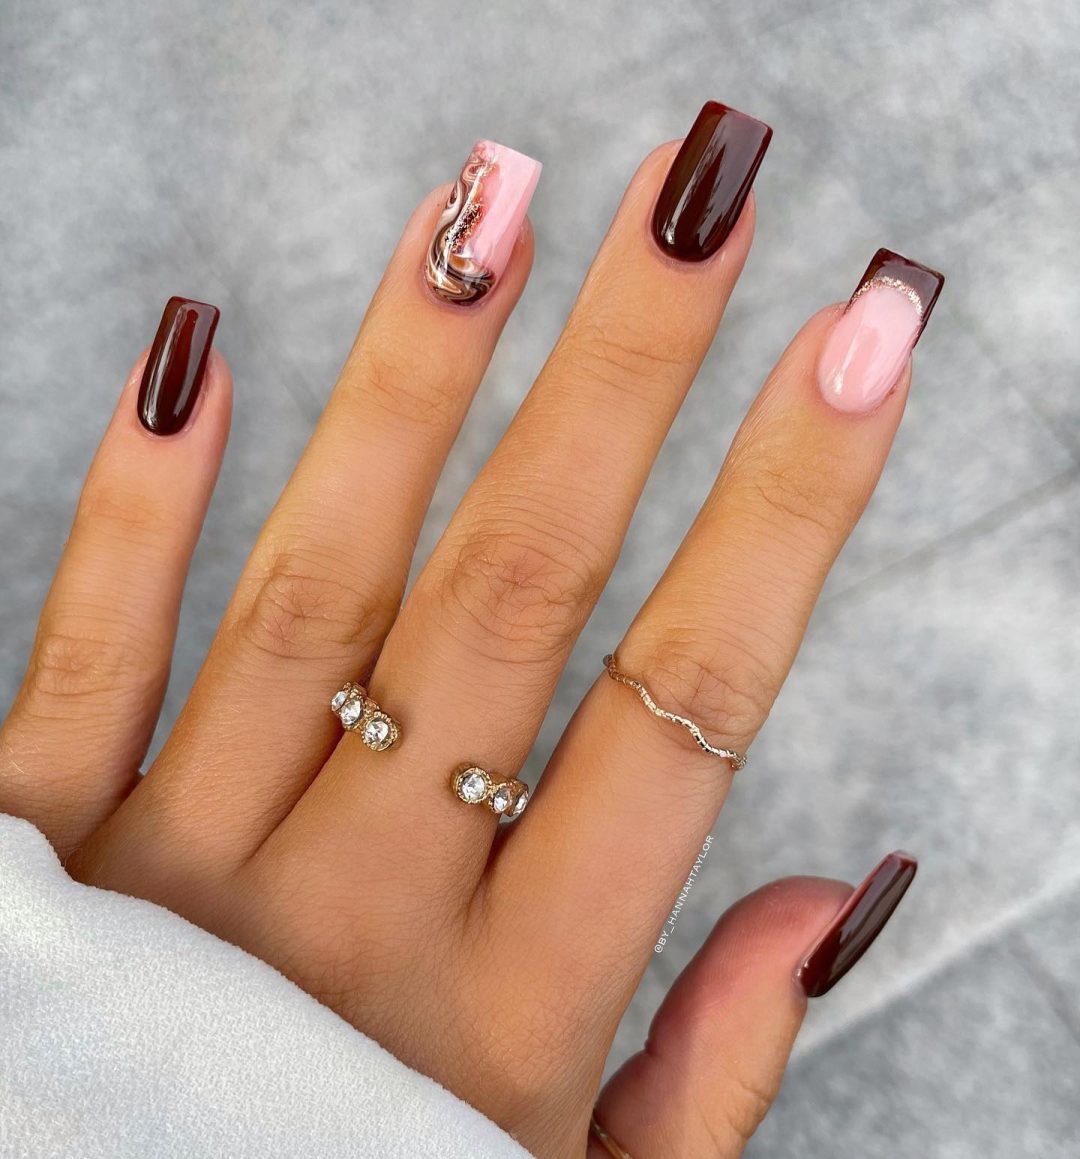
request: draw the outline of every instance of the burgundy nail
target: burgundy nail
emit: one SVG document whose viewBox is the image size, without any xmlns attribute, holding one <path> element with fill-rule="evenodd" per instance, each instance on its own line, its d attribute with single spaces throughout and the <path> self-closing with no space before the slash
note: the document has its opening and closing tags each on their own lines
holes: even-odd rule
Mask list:
<svg viewBox="0 0 1080 1159">
<path fill-rule="evenodd" d="M 917 860 L 905 852 L 893 852 L 886 856 L 854 892 L 797 971 L 796 976 L 808 997 L 819 997 L 828 992 L 860 959 L 881 932 L 911 884 L 917 869 Z"/>
<path fill-rule="evenodd" d="M 659 196 L 653 218 L 653 233 L 661 249 L 682 261 L 706 260 L 722 246 L 738 219 L 773 134 L 770 126 L 716 102 L 705 103 L 675 158 Z"/>
<path fill-rule="evenodd" d="M 191 415 L 204 379 L 207 362 L 220 311 L 212 305 L 174 296 L 166 305 L 145 367 L 138 398 L 138 415 L 144 427 L 156 435 L 171 435 L 181 430 Z"/>
</svg>

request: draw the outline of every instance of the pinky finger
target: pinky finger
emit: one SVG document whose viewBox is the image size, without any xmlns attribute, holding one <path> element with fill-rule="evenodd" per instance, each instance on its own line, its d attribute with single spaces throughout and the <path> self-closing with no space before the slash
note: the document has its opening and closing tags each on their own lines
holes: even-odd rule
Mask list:
<svg viewBox="0 0 1080 1159">
<path fill-rule="evenodd" d="M 917 863 L 904 853 L 888 855 L 856 890 L 838 881 L 815 878 L 790 878 L 768 885 L 736 904 L 720 921 L 706 943 L 675 984 L 652 1023 L 647 1046 L 624 1065 L 601 1092 L 589 1141 L 588 1159 L 606 1159 L 610 1156 L 694 1155 L 736 1159 L 774 1101 L 809 998 L 825 993 L 856 963 L 882 929 L 913 879 Z"/>
<path fill-rule="evenodd" d="M 44 608 L 25 677 L 0 735 L 0 811 L 27 818 L 41 828 L 63 857 L 73 850 L 116 806 L 133 785 L 155 727 L 169 671 L 183 585 L 224 452 L 231 410 L 231 379 L 225 360 L 210 350 L 219 313 L 215 307 L 181 298 L 168 301 L 152 348 L 134 367 L 86 479 L 72 530 Z"/>
</svg>

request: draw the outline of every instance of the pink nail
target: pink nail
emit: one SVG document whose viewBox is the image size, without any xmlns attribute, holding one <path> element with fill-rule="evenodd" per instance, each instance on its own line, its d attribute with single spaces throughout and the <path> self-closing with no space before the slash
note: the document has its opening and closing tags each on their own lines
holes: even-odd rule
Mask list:
<svg viewBox="0 0 1080 1159">
<path fill-rule="evenodd" d="M 426 268 L 427 282 L 436 295 L 449 302 L 461 304 L 473 302 L 491 291 L 507 267 L 517 240 L 542 168 L 537 160 L 486 139 L 475 144 L 440 217 L 428 253 Z"/>
<path fill-rule="evenodd" d="M 827 402 L 847 413 L 866 413 L 877 407 L 897 383 L 924 328 L 945 280 L 941 274 L 883 248 L 876 253 L 844 312 L 825 341 L 818 366 L 819 386 Z"/>
</svg>

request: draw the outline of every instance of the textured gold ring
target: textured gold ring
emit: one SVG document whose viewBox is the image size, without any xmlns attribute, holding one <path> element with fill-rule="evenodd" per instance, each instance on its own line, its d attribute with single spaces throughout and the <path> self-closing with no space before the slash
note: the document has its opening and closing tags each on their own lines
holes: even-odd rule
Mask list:
<svg viewBox="0 0 1080 1159">
<path fill-rule="evenodd" d="M 589 1132 L 615 1159 L 633 1159 L 630 1155 L 599 1123 L 594 1112 L 591 1117 Z"/>
<path fill-rule="evenodd" d="M 515 821 L 524 812 L 530 797 L 529 789 L 522 781 L 490 773 L 479 766 L 466 764 L 458 768 L 451 778 L 451 788 L 459 799 L 468 805 L 485 805 L 495 814 Z"/>
<path fill-rule="evenodd" d="M 401 728 L 399 723 L 383 710 L 376 701 L 369 697 L 363 686 L 353 682 L 346 682 L 330 701 L 330 708 L 337 715 L 345 731 L 357 732 L 363 743 L 372 751 L 381 752 L 390 748 L 401 739 Z"/>
<path fill-rule="evenodd" d="M 608 675 L 617 682 L 625 685 L 635 691 L 647 709 L 654 715 L 661 719 L 679 725 L 690 733 L 699 748 L 710 755 L 729 761 L 733 770 L 738 771 L 747 765 L 748 756 L 730 749 L 719 747 L 710 743 L 699 726 L 691 719 L 660 708 L 643 682 L 624 673 L 617 666 L 614 655 L 607 655 L 603 660 Z"/>
</svg>

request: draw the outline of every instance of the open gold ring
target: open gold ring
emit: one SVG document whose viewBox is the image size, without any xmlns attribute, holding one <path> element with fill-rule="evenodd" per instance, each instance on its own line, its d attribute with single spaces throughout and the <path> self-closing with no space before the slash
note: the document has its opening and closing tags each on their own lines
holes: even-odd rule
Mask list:
<svg viewBox="0 0 1080 1159">
<path fill-rule="evenodd" d="M 522 782 L 513 778 L 506 778 L 491 773 L 477 765 L 466 764 L 458 768 L 451 779 L 451 788 L 460 800 L 471 805 L 486 805 L 494 813 L 514 821 L 524 812 L 530 797 L 529 788 Z"/>
<path fill-rule="evenodd" d="M 370 749 L 377 752 L 385 751 L 397 743 L 401 737 L 401 726 L 371 698 L 363 686 L 352 682 L 346 682 L 330 702 L 330 709 L 338 716 L 345 731 L 358 732 L 363 743 Z"/>
</svg>

